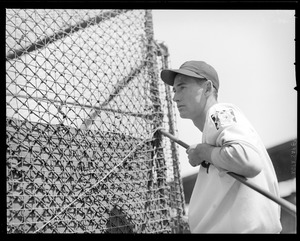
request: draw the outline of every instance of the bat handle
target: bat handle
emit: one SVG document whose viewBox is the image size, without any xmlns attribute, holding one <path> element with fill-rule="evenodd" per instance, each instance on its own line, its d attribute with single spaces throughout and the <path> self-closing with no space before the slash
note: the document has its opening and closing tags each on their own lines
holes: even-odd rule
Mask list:
<svg viewBox="0 0 300 241">
<path fill-rule="evenodd" d="M 159 130 L 162 134 L 166 136 L 186 149 L 190 148 L 188 147 L 190 146 L 186 143 L 180 140 L 171 134 L 162 129 L 159 129 Z M 211 164 L 206 161 L 204 161 L 201 163 L 201 167 L 202 165 L 205 169 L 206 167 L 208 172 L 208 169 L 210 165 Z"/>
<path fill-rule="evenodd" d="M 162 129 L 159 129 L 159 130 L 163 135 L 168 137 L 170 139 L 177 143 L 186 149 L 190 148 L 188 147 L 190 146 L 186 143 L 180 140 L 171 134 Z"/>
</svg>

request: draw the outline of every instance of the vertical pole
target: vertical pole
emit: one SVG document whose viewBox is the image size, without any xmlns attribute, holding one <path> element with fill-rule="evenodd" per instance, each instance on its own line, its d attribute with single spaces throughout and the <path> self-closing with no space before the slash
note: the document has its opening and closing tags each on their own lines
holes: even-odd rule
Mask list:
<svg viewBox="0 0 300 241">
<path fill-rule="evenodd" d="M 155 49 L 156 47 L 154 42 L 153 33 L 153 26 L 151 10 L 146 10 L 146 18 L 145 27 L 147 43 L 147 49 L 146 62 L 148 70 L 148 74 L 150 77 L 150 97 L 152 101 L 155 115 L 154 114 L 153 125 L 153 131 L 157 128 L 162 126 L 163 118 L 163 116 L 161 108 L 161 104 L 159 96 L 158 74 L 158 70 L 156 60 L 156 53 Z"/>
<path fill-rule="evenodd" d="M 161 103 L 159 94 L 158 74 L 157 61 L 157 54 L 155 42 L 154 40 L 152 15 L 151 10 L 146 10 L 145 15 L 146 19 L 145 23 L 145 27 L 147 44 L 146 49 L 147 53 L 146 58 L 148 72 L 148 76 L 150 76 L 150 96 L 153 106 L 154 113 L 152 121 L 153 131 L 159 127 L 163 126 L 163 113 L 161 107 Z M 166 209 L 165 193 L 166 173 L 166 168 L 164 155 L 162 147 L 162 137 L 161 133 L 157 133 L 154 137 L 155 139 L 152 143 L 153 150 L 150 167 L 152 167 L 152 171 L 156 172 L 157 176 L 156 180 L 159 191 L 159 205 L 163 207 L 162 209 Z M 153 172 L 149 177 L 154 178 Z M 166 210 L 161 212 L 166 215 Z M 151 179 L 150 182 L 154 182 Z"/>
<path fill-rule="evenodd" d="M 175 188 L 176 188 L 175 200 L 177 212 L 177 232 L 179 233 L 183 233 L 183 228 L 181 225 L 182 216 L 186 215 L 185 214 L 185 200 L 182 183 L 180 174 L 179 161 L 179 154 L 175 142 L 171 142 L 170 145 L 171 145 L 173 165 L 174 179 Z M 176 124 L 174 108 L 172 101 L 170 86 L 166 84 L 165 85 L 166 95 L 168 114 L 169 128 L 169 132 L 175 134 L 176 128 Z M 169 57 L 168 49 L 166 46 L 161 43 L 160 46 L 160 52 L 162 56 L 162 68 L 164 69 L 168 68 L 168 55 Z M 178 197 L 177 193 L 179 193 L 179 200 L 177 199 Z M 177 201 L 181 203 L 178 205 Z"/>
</svg>

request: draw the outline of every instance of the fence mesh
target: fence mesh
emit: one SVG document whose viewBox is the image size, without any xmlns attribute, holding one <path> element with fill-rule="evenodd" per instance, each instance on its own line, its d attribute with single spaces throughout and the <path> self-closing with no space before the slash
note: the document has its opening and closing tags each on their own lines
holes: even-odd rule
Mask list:
<svg viewBox="0 0 300 241">
<path fill-rule="evenodd" d="M 183 227 L 182 218 L 184 214 L 184 200 L 178 164 L 178 153 L 175 145 L 155 131 L 158 127 L 162 127 L 172 133 L 176 132 L 174 125 L 175 120 L 169 87 L 159 81 L 158 72 L 167 65 L 167 54 L 153 38 L 152 16 L 150 10 L 104 10 L 6 9 L 6 111 L 7 229 L 8 233 L 166 233 L 181 232 Z"/>
</svg>

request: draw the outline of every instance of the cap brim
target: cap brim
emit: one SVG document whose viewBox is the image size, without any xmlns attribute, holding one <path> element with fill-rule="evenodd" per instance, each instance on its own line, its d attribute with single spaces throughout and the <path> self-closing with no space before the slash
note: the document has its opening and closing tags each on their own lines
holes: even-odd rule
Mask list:
<svg viewBox="0 0 300 241">
<path fill-rule="evenodd" d="M 174 79 L 177 74 L 181 74 L 192 77 L 199 78 L 204 78 L 206 77 L 197 74 L 191 71 L 183 69 L 175 69 L 173 70 L 167 69 L 161 71 L 161 79 L 167 84 L 173 86 L 174 84 Z"/>
</svg>

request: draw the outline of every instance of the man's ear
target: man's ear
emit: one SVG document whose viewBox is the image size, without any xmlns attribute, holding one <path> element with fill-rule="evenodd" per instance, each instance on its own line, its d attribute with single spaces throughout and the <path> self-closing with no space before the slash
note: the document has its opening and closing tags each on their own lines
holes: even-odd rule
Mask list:
<svg viewBox="0 0 300 241">
<path fill-rule="evenodd" d="M 213 91 L 213 84 L 211 80 L 207 80 L 205 84 L 206 84 L 205 93 L 206 94 L 208 95 L 209 94 Z"/>
</svg>

